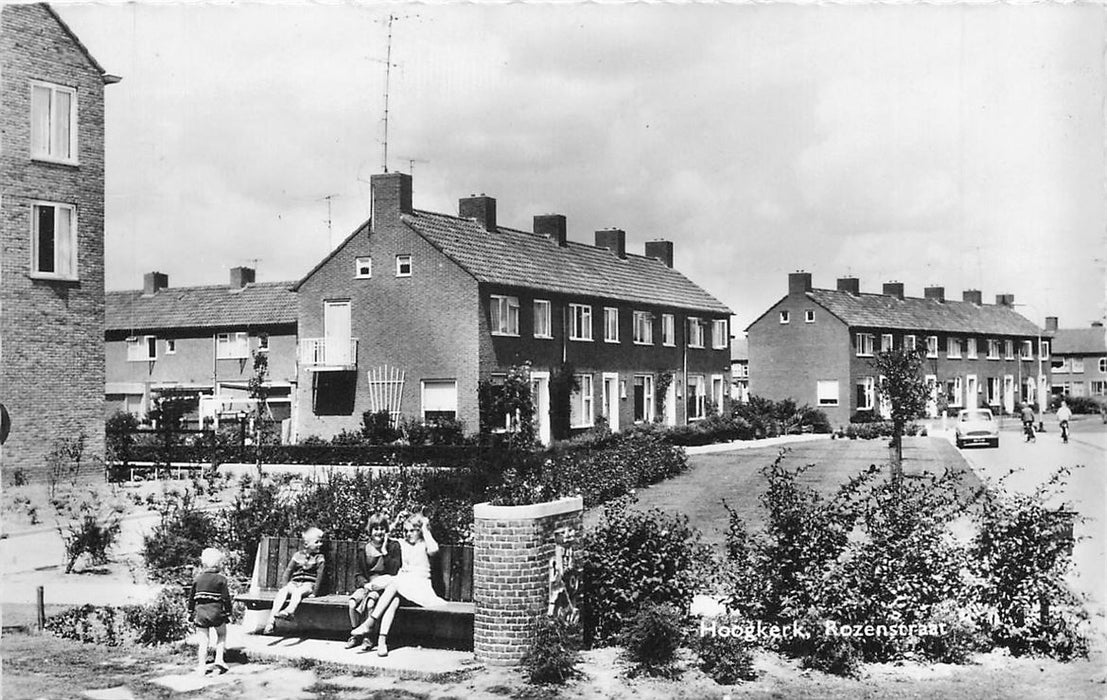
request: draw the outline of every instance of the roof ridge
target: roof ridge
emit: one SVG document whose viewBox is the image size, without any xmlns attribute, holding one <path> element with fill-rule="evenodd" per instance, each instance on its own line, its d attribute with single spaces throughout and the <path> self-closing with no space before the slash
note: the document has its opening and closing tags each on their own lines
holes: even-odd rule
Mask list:
<svg viewBox="0 0 1107 700">
<path fill-rule="evenodd" d="M 295 279 L 291 281 L 252 282 L 241 287 L 232 287 L 229 285 L 198 285 L 165 287 L 158 290 L 159 293 L 164 292 L 168 293 L 185 291 L 200 290 L 209 290 L 223 289 L 229 291 L 237 291 L 249 288 L 288 286 L 296 283 Z M 127 289 L 125 290 L 105 290 L 105 294 L 144 294 L 144 289 Z"/>
</svg>

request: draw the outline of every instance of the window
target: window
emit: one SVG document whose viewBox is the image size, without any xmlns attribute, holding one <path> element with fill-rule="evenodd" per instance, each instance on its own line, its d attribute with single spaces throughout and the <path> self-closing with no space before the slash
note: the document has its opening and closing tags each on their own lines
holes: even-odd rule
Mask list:
<svg viewBox="0 0 1107 700">
<path fill-rule="evenodd" d="M 729 339 L 727 329 L 727 321 L 724 319 L 715 319 L 712 325 L 712 347 L 715 349 L 725 349 L 729 347 Z"/>
<path fill-rule="evenodd" d="M 881 352 L 888 352 L 893 350 L 894 343 L 892 334 L 881 334 L 881 343 L 880 348 Z"/>
<path fill-rule="evenodd" d="M 690 375 L 688 379 L 687 394 L 686 398 L 687 402 L 687 412 L 688 420 L 700 419 L 705 417 L 706 413 L 706 389 L 704 377 L 701 375 Z"/>
<path fill-rule="evenodd" d="M 962 404 L 962 381 L 961 377 L 955 377 L 946 381 L 946 393 L 947 405 L 953 407 L 960 407 Z"/>
<path fill-rule="evenodd" d="M 779 323 L 784 324 L 788 324 L 790 321 L 790 312 L 787 310 L 781 310 L 779 313 Z"/>
<path fill-rule="evenodd" d="M 742 362 L 734 365 L 732 369 L 733 373 L 733 376 L 740 378 L 749 378 L 749 367 L 747 363 Z"/>
<path fill-rule="evenodd" d="M 875 386 L 875 382 L 873 377 L 862 377 L 857 381 L 856 388 L 856 410 L 872 410 L 874 406 Z"/>
<path fill-rule="evenodd" d="M 258 337 L 258 344 L 257 348 L 258 352 L 269 352 L 269 338 L 268 334 L 259 334 Z"/>
<path fill-rule="evenodd" d="M 1102 357 L 1098 359 L 1098 371 L 1101 373 L 1107 373 L 1107 357 Z"/>
<path fill-rule="evenodd" d="M 1104 395 L 1107 391 L 1107 382 L 1103 381 L 1092 381 L 1090 383 L 1091 395 Z"/>
<path fill-rule="evenodd" d="M 175 343 L 175 339 L 166 339 L 166 354 L 176 354 Z"/>
<path fill-rule="evenodd" d="M 535 300 L 533 308 L 534 312 L 534 324 L 533 335 L 537 338 L 552 338 L 551 325 L 551 303 L 547 300 Z"/>
<path fill-rule="evenodd" d="M 653 341 L 652 336 L 652 326 L 653 316 L 650 312 L 636 311 L 633 314 L 633 343 L 640 344 L 652 345 Z M 672 316 L 667 315 L 671 322 Z M 663 323 L 663 336 L 664 334 L 664 321 Z"/>
<path fill-rule="evenodd" d="M 1021 351 L 1020 355 L 1022 359 L 1033 359 L 1033 344 L 1031 340 L 1022 341 L 1021 347 Z"/>
<path fill-rule="evenodd" d="M 672 314 L 662 314 L 662 344 L 668 346 L 675 346 L 675 316 Z"/>
<path fill-rule="evenodd" d="M 33 275 L 72 280 L 77 280 L 77 231 L 75 210 L 71 206 L 59 204 L 41 203 L 33 205 L 32 222 L 32 241 Z"/>
<path fill-rule="evenodd" d="M 807 309 L 804 313 L 804 317 L 805 323 L 815 323 L 815 311 L 811 309 Z"/>
<path fill-rule="evenodd" d="M 704 347 L 704 327 L 701 319 L 694 317 L 688 317 L 689 333 L 689 347 L 698 348 Z"/>
<path fill-rule="evenodd" d="M 1000 355 L 1000 351 L 999 340 L 995 339 L 987 339 L 987 359 L 999 359 Z"/>
<path fill-rule="evenodd" d="M 938 340 L 937 336 L 932 335 L 927 337 L 926 341 L 927 347 L 927 357 L 934 358 L 938 357 Z"/>
<path fill-rule="evenodd" d="M 977 359 L 978 355 L 977 350 L 977 340 L 974 336 L 967 339 L 966 352 L 968 359 Z"/>
<path fill-rule="evenodd" d="M 1045 340 L 1039 340 L 1039 357 L 1042 359 L 1048 359 L 1050 355 L 1050 345 L 1049 341 Z"/>
<path fill-rule="evenodd" d="M 127 338 L 127 361 L 144 361 L 155 360 L 157 356 L 157 345 L 155 336 L 135 336 Z"/>
<path fill-rule="evenodd" d="M 856 356 L 873 356 L 873 334 L 867 333 L 856 333 Z"/>
<path fill-rule="evenodd" d="M 651 422 L 654 418 L 654 379 L 652 375 L 635 375 L 633 388 L 634 410 L 634 422 Z"/>
<path fill-rule="evenodd" d="M 396 277 L 410 277 L 412 274 L 412 257 L 409 253 L 405 255 L 396 255 Z"/>
<path fill-rule="evenodd" d="M 604 342 L 619 343 L 619 338 L 618 309 L 611 307 L 605 307 L 603 312 L 604 322 Z"/>
<path fill-rule="evenodd" d="M 904 336 L 904 347 L 906 350 L 913 351 L 917 350 L 917 338 L 914 334 L 909 334 Z"/>
<path fill-rule="evenodd" d="M 243 359 L 249 357 L 248 346 L 248 334 L 244 332 L 237 332 L 233 333 L 219 333 L 216 337 L 216 359 Z"/>
<path fill-rule="evenodd" d="M 961 339 L 957 338 L 951 337 L 947 339 L 947 357 L 950 358 L 956 359 L 960 358 L 962 353 L 961 344 Z"/>
<path fill-rule="evenodd" d="M 1071 357 L 1071 363 L 1072 367 L 1071 372 L 1075 374 L 1078 373 L 1084 373 L 1084 359 L 1081 357 Z"/>
<path fill-rule="evenodd" d="M 457 390 L 456 380 L 422 380 L 422 417 L 424 421 L 429 421 L 455 418 L 457 410 Z"/>
<path fill-rule="evenodd" d="M 77 162 L 77 104 L 76 93 L 74 89 L 46 83 L 33 82 L 31 86 L 31 158 L 73 163 Z"/>
<path fill-rule="evenodd" d="M 1008 339 L 1004 341 L 1004 350 L 1005 358 L 1009 360 L 1014 359 L 1014 345 L 1012 340 Z"/>
<path fill-rule="evenodd" d="M 591 427 L 594 421 L 593 414 L 593 377 L 589 374 L 580 374 L 575 376 L 578 387 L 570 396 L 570 425 L 575 428 L 582 427 Z"/>
<path fill-rule="evenodd" d="M 360 279 L 367 279 L 372 277 L 372 257 L 355 257 L 355 278 Z"/>
<path fill-rule="evenodd" d="M 1056 373 L 1062 372 L 1066 373 L 1070 372 L 1070 367 L 1069 358 L 1065 357 L 1054 357 L 1051 361 L 1051 370 Z"/>
<path fill-rule="evenodd" d="M 836 380 L 819 380 L 817 383 L 817 403 L 821 406 L 837 406 L 839 403 L 839 382 Z"/>
<path fill-rule="evenodd" d="M 985 384 L 985 400 L 987 405 L 992 406 L 998 406 L 1000 402 L 999 381 L 999 377 L 986 377 Z"/>
<path fill-rule="evenodd" d="M 571 340 L 575 340 L 592 341 L 592 324 L 591 307 L 588 305 L 576 304 L 570 304 L 570 332 L 569 336 Z"/>
<path fill-rule="evenodd" d="M 723 375 L 712 375 L 712 384 L 711 399 L 715 409 L 715 413 L 721 415 L 724 409 L 724 390 L 725 384 Z"/>
<path fill-rule="evenodd" d="M 490 326 L 492 335 L 500 335 L 519 336 L 519 305 L 518 298 L 513 296 L 490 295 Z"/>
</svg>

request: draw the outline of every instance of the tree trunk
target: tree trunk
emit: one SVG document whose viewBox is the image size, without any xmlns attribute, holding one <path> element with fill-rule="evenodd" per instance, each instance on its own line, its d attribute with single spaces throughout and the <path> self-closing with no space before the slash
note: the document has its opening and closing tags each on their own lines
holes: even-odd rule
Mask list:
<svg viewBox="0 0 1107 700">
<path fill-rule="evenodd" d="M 903 426 L 895 423 L 893 432 L 891 456 L 891 471 L 893 480 L 898 482 L 903 479 L 902 458 L 902 446 Z"/>
</svg>

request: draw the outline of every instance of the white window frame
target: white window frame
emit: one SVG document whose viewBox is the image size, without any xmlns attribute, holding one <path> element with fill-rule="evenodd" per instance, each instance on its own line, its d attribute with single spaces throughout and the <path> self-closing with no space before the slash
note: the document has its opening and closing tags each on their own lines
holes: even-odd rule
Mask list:
<svg viewBox="0 0 1107 700">
<path fill-rule="evenodd" d="M 725 380 L 723 374 L 713 374 L 711 377 L 711 399 L 715 406 L 715 414 L 722 415 L 724 411 L 724 406 L 726 386 Z"/>
<path fill-rule="evenodd" d="M 1055 357 L 1051 362 L 1051 373 L 1070 373 L 1071 371 L 1070 358 L 1066 357 Z"/>
<path fill-rule="evenodd" d="M 633 311 L 633 343 L 637 345 L 653 345 L 653 340 L 652 330 L 653 328 L 653 314 L 646 311 Z"/>
<path fill-rule="evenodd" d="M 584 422 L 571 423 L 570 428 L 586 428 L 594 426 L 594 399 L 593 374 L 576 374 L 575 378 L 579 388 L 572 393 L 570 399 L 578 409 L 577 420 L 583 419 Z"/>
<path fill-rule="evenodd" d="M 638 374 L 633 376 L 632 381 L 632 386 L 636 387 L 641 379 L 643 388 L 643 409 L 644 417 L 640 418 L 636 415 L 633 415 L 633 422 L 637 424 L 652 422 L 656 418 L 655 409 L 655 401 L 654 376 L 651 374 Z M 632 405 L 632 412 L 635 407 Z"/>
<path fill-rule="evenodd" d="M 619 311 L 617 307 L 604 307 L 603 312 L 604 342 L 609 343 L 619 343 Z"/>
<path fill-rule="evenodd" d="M 359 256 L 355 258 L 355 279 L 370 279 L 372 276 L 372 256 Z M 366 270 L 363 274 L 362 270 L 363 266 Z"/>
<path fill-rule="evenodd" d="M 969 337 L 966 341 L 966 355 L 967 359 L 978 359 L 977 338 L 975 337 Z"/>
<path fill-rule="evenodd" d="M 818 406 L 838 406 L 840 402 L 840 389 L 838 380 L 816 380 L 816 401 Z"/>
<path fill-rule="evenodd" d="M 165 355 L 176 354 L 176 338 L 165 338 L 165 347 L 166 345 Z"/>
<path fill-rule="evenodd" d="M 815 323 L 815 311 L 812 309 L 805 309 L 804 314 L 804 323 Z"/>
<path fill-rule="evenodd" d="M 996 360 L 1000 359 L 1000 341 L 997 339 L 987 339 L 987 359 L 992 360 Z"/>
<path fill-rule="evenodd" d="M 586 304 L 569 303 L 569 307 L 570 327 L 569 340 L 590 342 L 593 340 L 592 315 L 591 306 Z"/>
<path fill-rule="evenodd" d="M 30 139 L 31 159 L 36 160 L 75 165 L 79 164 L 78 152 L 78 94 L 76 89 L 43 81 L 34 80 L 30 82 Z M 56 96 L 59 92 L 70 95 L 70 112 L 68 116 L 68 155 L 59 155 L 59 146 L 55 141 L 55 128 L 57 103 Z M 48 102 L 46 106 L 46 124 L 45 143 L 41 142 L 43 137 L 35 122 L 36 88 L 49 90 Z"/>
<path fill-rule="evenodd" d="M 512 296 L 491 294 L 489 304 L 489 322 L 492 335 L 519 337 L 519 302 L 518 297 Z"/>
<path fill-rule="evenodd" d="M 156 340 L 156 336 L 150 335 L 144 335 L 140 336 L 131 336 L 126 339 L 127 355 L 127 361 L 132 362 L 137 362 L 152 361 L 157 359 Z"/>
<path fill-rule="evenodd" d="M 224 360 L 245 359 L 249 357 L 249 337 L 247 332 L 225 332 L 216 334 L 216 360 Z"/>
<path fill-rule="evenodd" d="M 729 339 L 727 327 L 728 323 L 726 319 L 714 319 L 712 323 L 712 349 L 727 349 L 729 346 Z"/>
<path fill-rule="evenodd" d="M 75 281 L 79 279 L 78 270 L 79 249 L 77 211 L 74 206 L 62 203 L 45 201 L 34 201 L 31 206 L 31 253 L 30 276 L 34 278 Z M 53 235 L 54 239 L 53 271 L 44 271 L 39 269 L 39 248 L 40 244 L 39 225 L 39 211 L 42 207 L 54 209 Z M 58 245 L 61 238 L 59 234 L 60 223 L 59 210 L 69 211 L 69 230 L 63 234 L 66 239 L 66 246 Z M 61 256 L 66 247 L 70 253 L 67 267 L 62 264 L 66 261 Z"/>
<path fill-rule="evenodd" d="M 700 420 L 707 417 L 706 404 L 708 393 L 708 389 L 706 379 L 703 375 L 696 374 L 688 375 L 687 386 L 687 395 L 689 399 L 692 399 L 689 413 L 687 417 L 688 421 Z M 685 405 L 689 407 L 689 401 L 686 400 Z M 694 391 L 694 387 L 698 389 Z"/>
<path fill-rule="evenodd" d="M 1071 373 L 1076 374 L 1083 374 L 1085 370 L 1084 359 L 1083 357 L 1071 357 Z"/>
<path fill-rule="evenodd" d="M 881 334 L 880 348 L 881 352 L 887 352 L 894 349 L 894 335 L 889 333 L 890 334 Z"/>
<path fill-rule="evenodd" d="M 1039 355 L 1040 359 L 1044 360 L 1048 360 L 1050 356 L 1050 341 L 1046 340 L 1039 340 Z"/>
<path fill-rule="evenodd" d="M 904 337 L 904 349 L 910 351 L 917 351 L 917 336 L 913 334 L 906 334 Z"/>
<path fill-rule="evenodd" d="M 1029 340 L 1023 340 L 1020 346 L 1020 359 L 1025 360 L 1033 360 L 1033 341 Z"/>
<path fill-rule="evenodd" d="M 1012 339 L 1004 339 L 1004 356 L 1006 360 L 1011 360 L 1015 359 L 1014 348 L 1014 343 Z"/>
<path fill-rule="evenodd" d="M 269 352 L 270 348 L 270 336 L 267 334 L 259 334 L 257 337 L 258 340 L 257 349 L 258 352 Z"/>
<path fill-rule="evenodd" d="M 931 335 L 927 337 L 927 351 L 926 358 L 938 358 L 938 336 L 934 335 Z"/>
<path fill-rule="evenodd" d="M 790 324 L 790 310 L 781 310 L 779 313 L 779 324 Z"/>
<path fill-rule="evenodd" d="M 947 397 L 949 407 L 956 407 L 961 408 L 964 404 L 964 390 L 962 377 L 958 376 L 955 376 L 950 379 L 953 382 L 952 397 L 951 399 Z"/>
<path fill-rule="evenodd" d="M 535 299 L 533 305 L 534 314 L 533 331 L 533 337 L 538 338 L 548 339 L 552 338 L 552 322 L 551 303 L 549 300 Z M 544 322 L 545 333 L 540 333 L 538 319 L 542 318 Z"/>
<path fill-rule="evenodd" d="M 861 357 L 872 357 L 874 348 L 874 335 L 871 333 L 861 333 L 859 332 L 855 334 L 856 348 L 856 356 Z"/>
<path fill-rule="evenodd" d="M 411 277 L 413 270 L 413 262 L 411 254 L 397 254 L 395 258 L 395 277 Z M 406 265 L 406 271 L 403 270 Z"/>
<path fill-rule="evenodd" d="M 960 359 L 962 355 L 961 338 L 952 336 L 947 337 L 947 358 L 952 359 Z"/>
<path fill-rule="evenodd" d="M 427 408 L 426 389 L 428 383 L 439 385 L 444 385 L 449 383 L 453 383 L 453 391 L 454 405 L 453 407 L 454 417 L 457 418 L 458 404 L 457 379 L 425 379 L 420 381 L 420 414 L 421 420 L 426 421 Z M 433 407 L 432 410 L 442 410 Z"/>
<path fill-rule="evenodd" d="M 864 388 L 864 405 L 859 401 L 856 410 L 861 411 L 872 411 L 875 407 L 875 386 L 876 388 L 875 378 L 871 376 L 860 377 L 857 386 Z"/>
<path fill-rule="evenodd" d="M 662 314 L 662 345 L 671 347 L 675 347 L 676 343 L 675 338 L 675 314 Z"/>
<path fill-rule="evenodd" d="M 1098 360 L 1098 371 L 1101 373 L 1107 373 L 1107 357 L 1099 357 Z"/>
<path fill-rule="evenodd" d="M 704 327 L 699 317 L 688 317 L 688 330 L 689 334 L 688 347 L 693 348 L 704 348 Z"/>
</svg>

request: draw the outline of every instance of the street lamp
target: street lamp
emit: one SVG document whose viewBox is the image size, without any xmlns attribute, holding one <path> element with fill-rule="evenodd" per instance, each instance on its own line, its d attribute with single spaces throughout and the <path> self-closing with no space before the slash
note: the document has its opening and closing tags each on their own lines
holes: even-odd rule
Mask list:
<svg viewBox="0 0 1107 700">
<path fill-rule="evenodd" d="M 1044 426 L 1045 401 L 1048 397 L 1049 392 L 1047 391 L 1043 369 L 1043 351 L 1041 327 L 1035 323 L 1037 331 L 1037 359 L 1038 365 L 1037 388 L 1037 401 L 1039 409 L 1038 414 L 1039 419 L 1038 428 L 1038 432 L 1044 432 Z M 1012 304 L 1013 307 L 1029 307 L 1041 316 L 1040 310 L 1033 304 L 1021 303 L 1019 304 Z M 1020 375 L 1021 373 L 1022 361 L 1020 357 L 1019 364 Z"/>
</svg>

